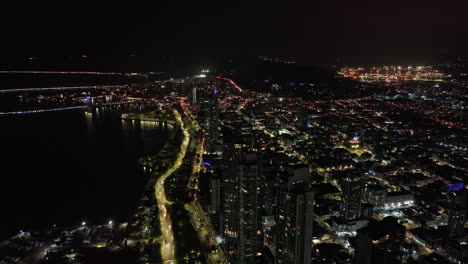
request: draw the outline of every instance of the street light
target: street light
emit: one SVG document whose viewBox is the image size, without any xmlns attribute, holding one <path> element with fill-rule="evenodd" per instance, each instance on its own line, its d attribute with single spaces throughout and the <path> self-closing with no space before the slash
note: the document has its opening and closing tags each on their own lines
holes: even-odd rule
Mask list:
<svg viewBox="0 0 468 264">
<path fill-rule="evenodd" d="M 86 225 L 86 222 L 83 221 L 81 225 L 84 226 Z"/>
</svg>

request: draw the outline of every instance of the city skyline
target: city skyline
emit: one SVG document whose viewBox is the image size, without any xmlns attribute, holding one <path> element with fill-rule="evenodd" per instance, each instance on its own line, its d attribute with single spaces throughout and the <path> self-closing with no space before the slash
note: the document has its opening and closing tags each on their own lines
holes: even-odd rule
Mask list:
<svg viewBox="0 0 468 264">
<path fill-rule="evenodd" d="M 468 264 L 468 2 L 464 0 L 432 1 L 333 1 L 181 2 L 59 2 L 7 2 L 0 23 L 4 24 L 0 46 L 0 133 L 2 152 L 0 187 L 0 264 L 373 264 Z"/>
</svg>

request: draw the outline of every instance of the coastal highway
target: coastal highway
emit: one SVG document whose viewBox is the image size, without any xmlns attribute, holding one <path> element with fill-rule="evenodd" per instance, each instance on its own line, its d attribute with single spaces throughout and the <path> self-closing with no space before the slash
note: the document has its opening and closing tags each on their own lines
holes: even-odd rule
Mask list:
<svg viewBox="0 0 468 264">
<path fill-rule="evenodd" d="M 164 183 L 167 177 L 171 175 L 180 167 L 185 156 L 187 151 L 190 139 L 190 135 L 188 131 L 184 128 L 183 122 L 180 114 L 177 110 L 173 110 L 176 121 L 180 124 L 184 137 L 182 142 L 174 164 L 165 172 L 159 177 L 155 185 L 155 195 L 157 202 L 159 211 L 160 229 L 162 233 L 161 255 L 164 263 L 175 263 L 174 237 L 172 225 L 170 216 L 168 212 L 167 207 L 170 203 L 167 199 L 166 194 L 164 188 Z"/>
</svg>

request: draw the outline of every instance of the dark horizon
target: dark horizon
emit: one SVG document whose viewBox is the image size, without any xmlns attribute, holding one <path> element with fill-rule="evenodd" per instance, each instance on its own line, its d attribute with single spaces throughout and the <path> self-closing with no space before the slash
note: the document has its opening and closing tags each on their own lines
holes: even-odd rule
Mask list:
<svg viewBox="0 0 468 264">
<path fill-rule="evenodd" d="M 0 56 L 4 62 L 29 57 L 62 57 L 83 55 L 108 57 L 137 55 L 148 61 L 161 59 L 161 56 L 200 59 L 216 59 L 228 56 L 274 56 L 287 57 L 292 56 L 301 62 L 314 65 L 334 65 L 338 63 L 347 65 L 392 64 L 428 64 L 451 61 L 468 56 L 468 19 L 465 14 L 468 7 L 467 1 L 447 1 L 442 4 L 438 1 L 394 1 L 390 4 L 363 1 L 353 2 L 333 1 L 326 3 L 290 3 L 283 5 L 262 1 L 254 4 L 202 3 L 141 4 L 129 3 L 125 5 L 109 4 L 74 4 L 42 3 L 29 4 L 29 9 L 24 9 L 20 4 L 8 3 L 8 13 L 1 18 L 2 24 L 8 25 L 3 34 Z"/>
</svg>

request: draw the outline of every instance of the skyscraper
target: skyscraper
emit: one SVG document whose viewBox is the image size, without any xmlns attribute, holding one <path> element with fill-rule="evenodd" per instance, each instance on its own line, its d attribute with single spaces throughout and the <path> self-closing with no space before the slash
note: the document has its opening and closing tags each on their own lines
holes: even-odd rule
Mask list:
<svg viewBox="0 0 468 264">
<path fill-rule="evenodd" d="M 313 217 L 314 193 L 306 183 L 294 184 L 295 177 L 286 176 L 281 178 L 278 188 L 278 194 L 276 224 L 277 236 L 276 240 L 277 256 L 277 263 L 286 264 L 300 264 L 311 263 Z"/>
<path fill-rule="evenodd" d="M 241 160 L 241 146 L 238 144 L 230 144 L 224 149 L 222 170 L 221 193 L 222 206 L 221 210 L 220 225 L 221 233 L 224 240 L 225 246 L 228 252 L 235 253 L 239 236 L 239 201 L 240 197 L 239 188 L 239 168 Z"/>
<path fill-rule="evenodd" d="M 210 209 L 211 209 L 213 213 L 219 213 L 221 205 L 221 180 L 219 176 L 217 175 L 212 175 L 210 178 L 209 184 L 210 190 Z"/>
<path fill-rule="evenodd" d="M 356 251 L 354 264 L 371 264 L 372 262 L 372 238 L 370 234 L 369 233 L 368 228 L 362 228 L 357 231 L 356 244 Z"/>
<path fill-rule="evenodd" d="M 261 193 L 262 191 L 262 155 L 258 152 L 247 151 L 242 148 L 240 144 L 228 144 L 223 154 L 224 158 L 222 173 L 221 194 L 222 192 L 221 229 L 225 246 L 233 263 L 256 263 L 259 253 L 263 247 L 263 238 L 261 217 L 263 201 Z"/>
<path fill-rule="evenodd" d="M 463 233 L 464 229 L 465 217 L 465 209 L 462 207 L 458 205 L 453 205 L 449 208 L 448 217 L 448 222 L 449 236 L 452 237 L 461 237 Z"/>
<path fill-rule="evenodd" d="M 461 190 L 459 191 L 451 192 L 451 204 L 448 211 L 448 226 L 449 236 L 452 238 L 459 237 L 463 236 L 465 221 L 466 223 L 467 205 L 467 198 L 466 190 Z"/>
<path fill-rule="evenodd" d="M 342 219 L 349 220 L 357 219 L 361 217 L 362 207 L 362 202 L 361 198 L 364 187 L 363 180 L 358 176 L 353 175 L 345 178 L 341 180 L 340 184 L 342 189 L 342 200 L 340 210 Z"/>
<path fill-rule="evenodd" d="M 213 86 L 207 90 L 202 94 L 203 98 L 200 97 L 198 101 L 202 101 L 203 103 L 201 111 L 201 115 L 203 119 L 203 126 L 205 129 L 205 148 L 206 152 L 211 153 L 215 152 L 218 139 L 220 134 L 219 131 L 219 117 L 218 96 L 217 83 L 215 79 Z"/>
<path fill-rule="evenodd" d="M 404 242 L 406 229 L 403 225 L 399 224 L 397 219 L 392 217 L 387 217 L 380 221 L 371 221 L 368 226 L 362 228 L 357 231 L 355 260 L 354 264 L 369 264 L 373 263 L 392 264 L 402 263 L 402 259 L 403 255 L 402 246 Z"/>
<path fill-rule="evenodd" d="M 194 107 L 197 103 L 197 87 L 192 87 L 194 88 L 190 88 L 189 95 L 189 103 L 193 105 Z"/>
<path fill-rule="evenodd" d="M 244 159 L 240 166 L 240 207 L 239 205 L 240 213 L 238 256 L 239 263 L 256 263 L 256 259 L 257 255 L 261 250 L 263 246 L 263 237 L 261 229 L 261 215 L 262 207 L 260 182 L 262 178 L 262 158 L 260 153 L 256 152 L 250 152 L 243 155 Z"/>
</svg>

